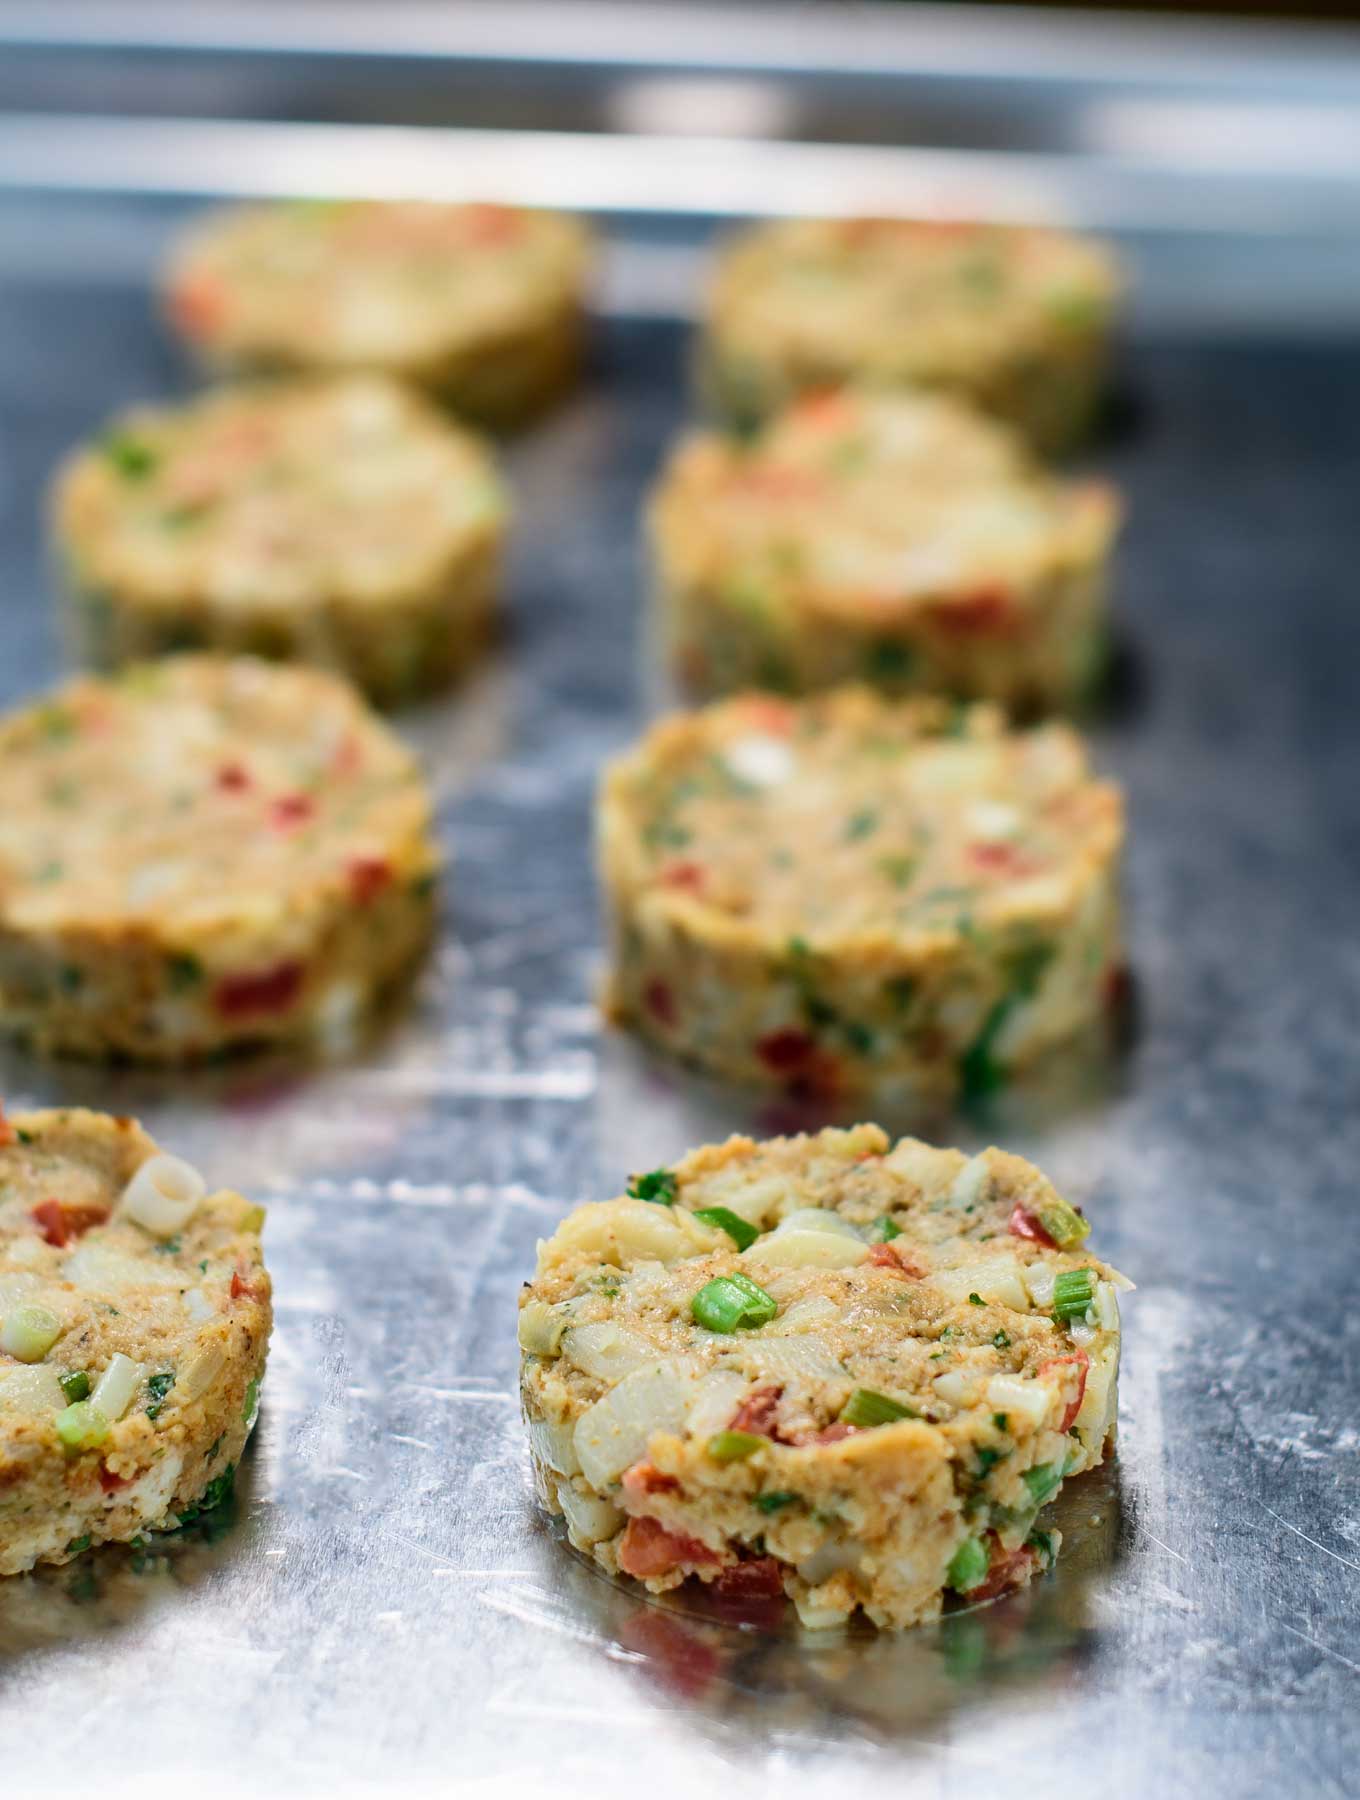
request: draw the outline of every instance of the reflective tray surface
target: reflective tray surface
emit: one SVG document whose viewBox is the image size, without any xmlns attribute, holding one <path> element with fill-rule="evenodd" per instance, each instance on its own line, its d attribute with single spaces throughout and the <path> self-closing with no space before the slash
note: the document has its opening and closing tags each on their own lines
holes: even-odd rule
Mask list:
<svg viewBox="0 0 1360 1800">
<path fill-rule="evenodd" d="M 185 1536 L 0 1584 L 0 1767 L 24 1794 L 433 1793 L 997 1796 L 1021 1781 L 1108 1795 L 1336 1795 L 1355 1792 L 1360 1636 L 1357 1234 L 1360 804 L 1354 572 L 1360 565 L 1360 340 L 1135 329 L 1122 357 L 1122 401 L 1094 461 L 1126 486 L 1132 511 L 1119 582 L 1120 675 L 1094 730 L 1097 760 L 1126 784 L 1133 824 L 1127 895 L 1137 998 L 1125 1047 L 1000 1099 L 990 1115 L 913 1122 L 965 1148 L 997 1140 L 1035 1158 L 1094 1217 L 1100 1249 L 1131 1275 L 1119 1458 L 1062 1498 L 1068 1545 L 1055 1573 L 1023 1596 L 899 1637 L 755 1632 L 711 1616 L 690 1596 L 655 1604 L 590 1572 L 533 1512 L 515 1400 L 514 1300 L 539 1238 L 571 1206 L 704 1139 L 787 1122 L 777 1109 L 705 1087 L 601 1028 L 593 1006 L 599 939 L 588 845 L 595 772 L 668 697 L 651 645 L 637 537 L 638 501 L 686 407 L 686 328 L 620 308 L 599 322 L 590 383 L 568 408 L 508 451 L 519 508 L 505 649 L 468 690 L 399 724 L 430 760 L 453 869 L 441 944 L 410 1005 L 360 1056 L 319 1070 L 243 1061 L 178 1080 L 0 1057 L 7 1103 L 87 1103 L 137 1113 L 174 1148 L 267 1204 L 278 1319 L 259 1427 L 231 1511 Z M 0 701 L 9 704 L 54 678 L 61 665 L 40 552 L 41 484 L 57 456 L 113 406 L 188 383 L 151 318 L 143 258 L 80 256 L 76 213 L 0 201 L 0 498 Z M 139 245 L 170 216 L 134 199 L 107 201 L 108 240 Z M 1261 244 L 1262 280 L 1282 252 Z"/>
</svg>

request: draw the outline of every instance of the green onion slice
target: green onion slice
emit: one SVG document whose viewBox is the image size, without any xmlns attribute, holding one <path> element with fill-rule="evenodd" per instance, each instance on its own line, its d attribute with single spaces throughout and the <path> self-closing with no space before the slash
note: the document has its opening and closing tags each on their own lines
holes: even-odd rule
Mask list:
<svg viewBox="0 0 1360 1800">
<path fill-rule="evenodd" d="M 742 1273 L 713 1278 L 694 1295 L 691 1304 L 691 1313 L 696 1323 L 714 1332 L 731 1333 L 740 1328 L 755 1328 L 777 1317 L 778 1306 L 773 1297 Z"/>
<path fill-rule="evenodd" d="M 636 1199 L 667 1206 L 675 1205 L 678 1184 L 676 1175 L 669 1168 L 660 1168 L 652 1171 L 631 1176 L 627 1185 L 627 1194 Z"/>
<path fill-rule="evenodd" d="M 739 1251 L 743 1251 L 756 1241 L 760 1234 L 758 1229 L 729 1209 L 721 1206 L 695 1210 L 694 1217 L 725 1232 L 733 1239 Z"/>
<path fill-rule="evenodd" d="M 1087 1269 L 1061 1272 L 1055 1279 L 1053 1294 L 1053 1307 L 1055 1319 L 1062 1323 L 1084 1316 L 1094 1299 L 1094 1283 L 1092 1270 Z"/>
<path fill-rule="evenodd" d="M 706 1453 L 710 1459 L 721 1464 L 744 1460 L 768 1445 L 770 1440 L 758 1434 L 736 1430 L 726 1430 L 709 1437 L 706 1446 Z"/>
<path fill-rule="evenodd" d="M 106 1415 L 86 1399 L 69 1405 L 56 1415 L 55 1423 L 58 1436 L 66 1449 L 73 1452 L 97 1447 L 107 1439 L 110 1429 L 110 1423 Z"/>
<path fill-rule="evenodd" d="M 1071 1250 L 1080 1245 L 1090 1232 L 1090 1222 L 1058 1194 L 1054 1194 L 1040 1203 L 1027 1207 L 1045 1232 L 1059 1248 Z"/>
<path fill-rule="evenodd" d="M 91 1391 L 90 1376 L 84 1371 L 76 1371 L 60 1377 L 59 1384 L 64 1395 L 70 1404 L 88 1399 Z"/>
<path fill-rule="evenodd" d="M 1034 1466 L 1022 1472 L 1022 1478 L 1036 1506 L 1041 1506 L 1056 1492 L 1061 1483 L 1064 1473 L 1064 1463 L 1049 1463 Z"/>
<path fill-rule="evenodd" d="M 966 1592 L 982 1583 L 988 1572 L 990 1560 L 986 1546 L 980 1538 L 970 1537 L 961 1543 L 951 1559 L 946 1575 L 946 1584 L 955 1591 Z"/>
<path fill-rule="evenodd" d="M 840 1421 L 858 1427 L 873 1427 L 920 1416 L 913 1409 L 875 1391 L 862 1388 L 855 1388 L 839 1414 Z"/>
</svg>

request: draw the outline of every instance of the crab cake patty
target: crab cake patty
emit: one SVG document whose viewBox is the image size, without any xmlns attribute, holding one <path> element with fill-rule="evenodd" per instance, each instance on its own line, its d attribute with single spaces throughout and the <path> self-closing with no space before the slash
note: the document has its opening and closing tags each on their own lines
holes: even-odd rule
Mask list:
<svg viewBox="0 0 1360 1800">
<path fill-rule="evenodd" d="M 1075 702 L 1088 692 L 1102 661 L 1107 563 L 1118 524 L 1118 504 L 1107 484 L 1056 481 L 1030 460 L 1012 434 L 946 397 L 841 390 L 807 396 L 747 443 L 714 432 L 694 435 L 675 454 L 652 499 L 651 527 L 663 614 L 679 672 L 703 692 L 728 692 L 754 685 L 797 693 L 862 678 L 890 691 L 941 691 L 1036 711 Z"/>
<path fill-rule="evenodd" d="M 0 1116 L 0 1575 L 21 1572 L 40 1562 L 63 1562 L 93 1543 L 130 1540 L 145 1530 L 171 1527 L 224 1498 L 255 1418 L 271 1325 L 271 1284 L 260 1253 L 263 1210 L 228 1190 L 207 1193 L 198 1172 L 162 1151 L 134 1121 L 76 1110 Z"/>
<path fill-rule="evenodd" d="M 1115 1427 L 1121 1276 L 1083 1250 L 1088 1224 L 1030 1164 L 993 1148 L 971 1159 L 864 1126 L 760 1143 L 737 1137 L 631 1180 L 627 1197 L 579 1206 L 539 1248 L 536 1274 L 521 1296 L 522 1395 L 539 1493 L 582 1551 L 660 1592 L 693 1575 L 736 1597 L 792 1597 L 805 1625 L 836 1625 L 858 1607 L 880 1626 L 904 1627 L 937 1615 L 946 1589 L 978 1601 L 1022 1584 L 1051 1564 L 1061 1538 L 1035 1522 L 1064 1479 L 1101 1463 Z"/>
<path fill-rule="evenodd" d="M 768 415 L 805 388 L 859 379 L 875 385 L 939 388 L 953 392 L 1017 426 L 1039 449 L 1062 449 L 1088 429 L 1103 383 L 1111 321 L 1121 282 L 1110 252 L 1096 242 L 1054 230 L 926 220 L 842 219 L 765 223 L 737 237 L 721 258 L 710 295 L 705 360 L 707 386 L 725 411 L 746 422 Z"/>
<path fill-rule="evenodd" d="M 383 377 L 351 376 L 220 390 L 175 408 L 141 408 L 123 416 L 68 462 L 54 485 L 53 527 L 84 653 L 102 667 L 193 647 L 300 660 L 345 673 L 381 703 L 400 702 L 445 685 L 484 647 L 491 633 L 508 504 L 487 448 L 416 395 Z"/>
<path fill-rule="evenodd" d="M 0 723 L 0 1025 L 51 1051 L 169 1061 L 195 1059 L 239 1044 L 314 1039 L 334 1045 L 423 949 L 432 925 L 437 852 L 431 839 L 431 799 L 414 759 L 346 685 L 320 672 L 239 659 L 185 657 L 135 668 L 119 679 L 80 678 Z"/>
<path fill-rule="evenodd" d="M 1120 960 L 1118 873 L 1124 822 L 1118 790 L 1091 777 L 1080 738 L 1062 724 L 1011 734 L 986 706 L 959 712 L 939 700 L 888 701 L 861 687 L 792 702 L 751 694 L 664 721 L 605 773 L 598 808 L 599 859 L 612 930 L 607 1009 L 661 1046 L 722 1077 L 827 1097 L 860 1092 L 911 1099 L 981 1092 L 1100 1016 Z"/>
<path fill-rule="evenodd" d="M 574 217 L 497 205 L 348 201 L 238 207 L 211 215 L 183 239 L 165 275 L 165 307 L 175 328 L 212 364 L 312 370 L 380 370 L 423 386 L 461 413 L 490 424 L 510 425 L 539 410 L 574 382 L 579 364 L 591 245 L 587 228 Z"/>
</svg>

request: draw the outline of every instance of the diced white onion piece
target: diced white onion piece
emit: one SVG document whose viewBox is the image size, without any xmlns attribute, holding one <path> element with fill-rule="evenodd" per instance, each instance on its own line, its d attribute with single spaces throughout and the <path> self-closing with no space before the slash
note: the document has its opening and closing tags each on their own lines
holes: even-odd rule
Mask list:
<svg viewBox="0 0 1360 1800">
<path fill-rule="evenodd" d="M 797 1565 L 798 1575 L 811 1586 L 817 1586 L 839 1572 L 858 1570 L 866 1547 L 856 1539 L 829 1540 Z"/>
<path fill-rule="evenodd" d="M 763 1330 L 763 1337 L 781 1337 L 802 1334 L 833 1323 L 839 1316 L 839 1308 L 828 1296 L 814 1294 L 795 1301 L 774 1321 Z"/>
<path fill-rule="evenodd" d="M 843 1268 L 863 1263 L 869 1255 L 868 1246 L 858 1239 L 821 1229 L 795 1229 L 787 1231 L 777 1231 L 762 1239 L 742 1253 L 742 1259 L 753 1263 L 786 1268 Z"/>
<path fill-rule="evenodd" d="M 611 1538 L 622 1524 L 624 1516 L 620 1509 L 608 1500 L 598 1495 L 583 1494 L 564 1481 L 558 1484 L 557 1497 L 572 1536 L 584 1547 Z"/>
<path fill-rule="evenodd" d="M 862 1241 L 855 1227 L 839 1214 L 829 1209 L 817 1208 L 800 1208 L 786 1216 L 775 1229 L 777 1233 L 799 1230 L 817 1230 L 834 1233 L 857 1241 Z"/>
<path fill-rule="evenodd" d="M 36 1364 L 31 1366 L 0 1366 L 0 1414 L 63 1409 L 67 1403 L 61 1388 L 56 1368 L 51 1365 Z"/>
<path fill-rule="evenodd" d="M 1038 1429 L 1044 1423 L 1053 1401 L 1053 1389 L 1043 1382 L 1008 1374 L 998 1374 L 989 1379 L 986 1390 L 988 1403 L 995 1409 L 1006 1413 L 1012 1421 L 1022 1420 L 1034 1429 Z"/>
<path fill-rule="evenodd" d="M 719 1368 L 709 1372 L 699 1381 L 687 1414 L 686 1429 L 692 1437 L 704 1439 L 726 1428 L 738 1404 L 750 1385 L 747 1379 L 736 1370 Z"/>
<path fill-rule="evenodd" d="M 532 1419 L 527 1422 L 527 1432 L 534 1455 L 559 1474 L 569 1477 L 579 1472 L 579 1462 L 575 1450 L 572 1424 L 556 1423 L 540 1419 Z"/>
<path fill-rule="evenodd" d="M 1119 1358 L 1119 1347 L 1117 1340 L 1090 1357 L 1082 1405 L 1074 1422 L 1086 1466 L 1099 1455 L 1115 1415 Z"/>
<path fill-rule="evenodd" d="M 1024 1266 L 1023 1279 L 1031 1301 L 1035 1309 L 1046 1310 L 1052 1306 L 1055 1278 L 1055 1270 L 1044 1262 L 1037 1261 Z"/>
<path fill-rule="evenodd" d="M 787 1380 L 797 1378 L 813 1381 L 844 1379 L 844 1367 L 819 1339 L 804 1335 L 771 1339 L 755 1339 L 742 1346 L 745 1361 L 767 1379 Z"/>
<path fill-rule="evenodd" d="M 124 1213 L 153 1236 L 166 1239 L 183 1229 L 206 1195 L 206 1183 L 198 1170 L 180 1158 L 158 1153 L 139 1167 L 124 1191 L 120 1207 Z"/>
<path fill-rule="evenodd" d="M 1018 809 L 1011 805 L 984 799 L 974 804 L 968 811 L 968 831 L 973 838 L 986 842 L 999 842 L 1014 838 L 1022 827 L 1023 819 Z"/>
<path fill-rule="evenodd" d="M 972 1405 L 977 1398 L 978 1384 L 976 1377 L 964 1370 L 946 1370 L 935 1376 L 932 1385 L 937 1395 L 948 1404 L 962 1408 Z"/>
<path fill-rule="evenodd" d="M 182 1287 L 184 1275 L 169 1259 L 133 1255 L 113 1250 L 97 1243 L 83 1242 L 68 1255 L 62 1268 L 63 1278 L 88 1292 L 99 1295 L 141 1287 L 176 1289 Z"/>
<path fill-rule="evenodd" d="M 657 1432 L 677 1432 L 682 1428 L 693 1389 L 692 1376 L 672 1363 L 659 1362 L 634 1370 L 583 1414 L 575 1426 L 574 1443 L 583 1474 L 592 1487 L 603 1488 L 645 1453 L 650 1438 Z"/>
<path fill-rule="evenodd" d="M 112 1423 L 120 1419 L 131 1404 L 143 1377 L 143 1367 L 122 1353 L 115 1353 L 90 1396 L 90 1404 Z"/>
<path fill-rule="evenodd" d="M 723 752 L 723 758 L 729 770 L 741 780 L 760 787 L 776 785 L 788 779 L 795 767 L 792 749 L 783 739 L 761 734 L 751 734 L 731 741 Z"/>
<path fill-rule="evenodd" d="M 787 1181 L 779 1177 L 763 1176 L 750 1179 L 734 1179 L 730 1177 L 719 1182 L 711 1181 L 691 1187 L 687 1192 L 687 1204 L 697 1208 L 720 1204 L 749 1222 L 759 1226 L 762 1220 L 774 1212 L 787 1193 Z"/>
<path fill-rule="evenodd" d="M 1120 1316 L 1117 1296 L 1113 1286 L 1109 1281 L 1101 1280 L 1096 1283 L 1093 1309 L 1095 1320 L 1100 1329 L 1117 1332 L 1120 1327 Z"/>
<path fill-rule="evenodd" d="M 40 1278 L 34 1274 L 25 1272 L 0 1276 L 0 1317 L 31 1296 L 41 1285 Z"/>
<path fill-rule="evenodd" d="M 544 1356 L 558 1355 L 561 1338 L 571 1322 L 571 1311 L 564 1305 L 553 1306 L 541 1301 L 529 1301 L 520 1309 L 518 1321 L 518 1342 L 520 1347 L 528 1353 Z"/>
<path fill-rule="evenodd" d="M 15 1307 L 7 1313 L 0 1327 L 0 1349 L 26 1364 L 39 1363 L 59 1338 L 62 1328 L 61 1320 L 48 1308 L 32 1301 Z"/>
<path fill-rule="evenodd" d="M 180 1370 L 174 1385 L 176 1398 L 181 1404 L 188 1404 L 200 1397 L 218 1376 L 226 1363 L 226 1352 L 221 1343 L 215 1341 L 202 1345 L 191 1353 Z"/>
<path fill-rule="evenodd" d="M 1091 1316 L 1090 1308 L 1083 1319 L 1069 1321 L 1068 1327 L 1070 1338 L 1080 1348 L 1084 1348 L 1093 1341 L 1097 1334 L 1096 1327 L 1088 1322 Z"/>
<path fill-rule="evenodd" d="M 709 1228 L 682 1209 L 627 1198 L 610 1201 L 589 1203 L 578 1208 L 559 1227 L 552 1239 L 540 1246 L 539 1269 L 573 1252 L 584 1252 L 618 1264 L 652 1258 L 667 1264 L 695 1254 L 697 1246 L 730 1246 L 730 1239 L 717 1228 Z"/>
<path fill-rule="evenodd" d="M 915 1139 L 904 1137 L 884 1159 L 884 1166 L 916 1185 L 925 1193 L 930 1194 L 944 1187 L 950 1178 L 950 1171 L 957 1152 L 942 1150 Z"/>
<path fill-rule="evenodd" d="M 970 1159 L 957 1174 L 951 1186 L 950 1195 L 951 1204 L 961 1209 L 977 1204 L 982 1197 L 990 1181 L 990 1168 L 985 1155 L 979 1154 Z"/>
<path fill-rule="evenodd" d="M 846 1610 L 819 1604 L 807 1595 L 795 1593 L 794 1602 L 800 1624 L 807 1631 L 823 1631 L 842 1628 L 847 1624 L 848 1614 Z"/>
<path fill-rule="evenodd" d="M 928 1278 L 931 1284 L 957 1302 L 966 1301 L 970 1293 L 977 1293 L 983 1301 L 997 1302 L 1017 1311 L 1027 1311 L 1029 1307 L 1029 1293 L 1026 1287 L 1021 1266 L 1017 1261 L 1004 1257 L 995 1257 L 986 1260 L 932 1272 Z"/>
<path fill-rule="evenodd" d="M 1131 1292 L 1136 1291 L 1136 1284 L 1118 1270 L 1111 1270 L 1110 1275 L 1111 1284 L 1120 1292 Z"/>
<path fill-rule="evenodd" d="M 192 1321 L 197 1324 L 207 1323 L 215 1315 L 216 1309 L 201 1288 L 191 1288 L 184 1293 L 183 1298 L 185 1309 Z"/>
<path fill-rule="evenodd" d="M 657 1349 L 641 1336 L 609 1321 L 572 1326 L 562 1337 L 562 1353 L 566 1359 L 587 1374 L 603 1380 L 615 1381 L 656 1359 Z"/>
</svg>

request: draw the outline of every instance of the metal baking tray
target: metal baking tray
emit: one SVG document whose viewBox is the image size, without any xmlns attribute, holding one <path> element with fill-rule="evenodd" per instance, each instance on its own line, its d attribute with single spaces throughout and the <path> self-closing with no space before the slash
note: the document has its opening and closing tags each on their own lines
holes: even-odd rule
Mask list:
<svg viewBox="0 0 1360 1800">
<path fill-rule="evenodd" d="M 120 7 L 0 8 L 0 701 L 54 680 L 61 654 L 41 552 L 42 485 L 57 456 L 116 405 L 191 381 L 151 316 L 149 274 L 168 234 L 213 193 L 478 190 L 593 209 L 609 233 L 590 379 L 576 400 L 506 452 L 518 502 L 506 646 L 465 691 L 398 724 L 429 758 L 454 867 L 440 944 L 410 1006 L 355 1058 L 320 1068 L 244 1060 L 178 1080 L 0 1055 L 7 1103 L 85 1103 L 132 1112 L 212 1175 L 266 1201 L 278 1316 L 260 1424 L 230 1511 L 181 1536 L 0 1584 L 0 1760 L 25 1793 L 592 1794 L 996 1795 L 1024 1783 L 1126 1796 L 1354 1793 L 1360 1628 L 1360 1437 L 1356 1421 L 1360 811 L 1355 570 L 1360 564 L 1360 207 L 1357 39 L 944 9 Z M 1092 736 L 1130 798 L 1129 921 L 1138 998 L 1126 1044 L 973 1115 L 924 1123 L 965 1148 L 996 1139 L 1033 1157 L 1094 1214 L 1101 1251 L 1131 1274 L 1119 1458 L 1062 1497 L 1067 1547 L 1055 1573 L 1020 1597 L 901 1636 L 747 1631 L 684 1594 L 656 1604 L 589 1571 L 533 1511 L 515 1404 L 514 1304 L 536 1242 L 570 1206 L 705 1139 L 804 1120 L 686 1077 L 600 1027 L 589 805 L 597 767 L 671 697 L 650 641 L 636 523 L 640 496 L 687 410 L 688 317 L 714 222 L 740 211 L 898 203 L 1071 218 L 1113 232 L 1131 260 L 1136 292 L 1109 431 L 1089 460 L 1124 485 L 1131 508 L 1118 589 L 1120 676 Z"/>
</svg>

